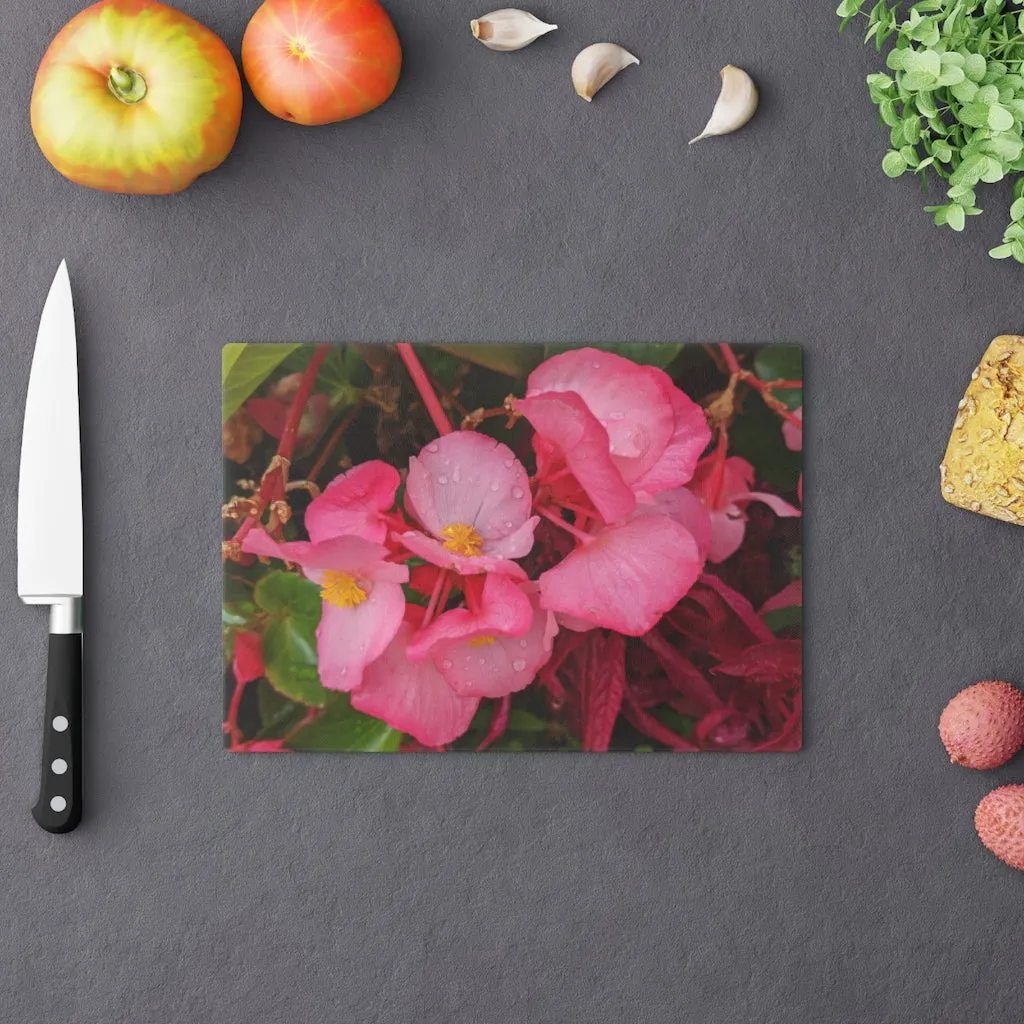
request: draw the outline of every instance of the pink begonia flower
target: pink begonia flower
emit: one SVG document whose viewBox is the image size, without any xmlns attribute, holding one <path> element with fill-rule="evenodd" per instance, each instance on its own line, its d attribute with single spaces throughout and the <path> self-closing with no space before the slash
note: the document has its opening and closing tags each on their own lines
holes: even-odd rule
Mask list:
<svg viewBox="0 0 1024 1024">
<path fill-rule="evenodd" d="M 776 495 L 750 490 L 754 480 L 754 468 L 747 460 L 736 456 L 726 458 L 720 468 L 717 462 L 718 456 L 713 454 L 699 463 L 691 487 L 704 503 L 710 514 L 712 530 L 711 544 L 707 556 L 709 562 L 719 563 L 730 557 L 742 544 L 747 520 L 745 506 L 753 501 L 765 504 L 779 517 L 798 517 L 802 512 Z"/>
<path fill-rule="evenodd" d="M 432 660 L 454 689 L 462 696 L 501 697 L 525 688 L 550 656 L 554 637 L 558 630 L 554 614 L 541 608 L 536 584 L 519 585 L 503 577 L 492 574 L 487 576 L 481 590 L 477 609 L 459 608 L 444 613 L 419 632 L 408 645 L 407 656 L 414 661 Z"/>
<path fill-rule="evenodd" d="M 452 640 L 459 641 L 487 635 L 500 634 L 517 637 L 528 631 L 533 619 L 533 611 L 529 599 L 517 584 L 502 576 L 491 574 L 486 576 L 478 600 L 479 608 L 474 611 L 465 606 L 442 613 L 418 633 L 408 646 L 408 656 L 415 661 L 422 661 L 431 655 L 437 644 Z"/>
<path fill-rule="evenodd" d="M 512 560 L 528 555 L 534 543 L 533 533 L 539 519 L 530 515 L 532 499 L 527 471 L 507 446 L 488 436 L 471 431 L 459 431 L 436 439 L 410 459 L 406 488 L 406 509 L 427 532 L 413 530 L 393 535 L 412 553 L 438 566 L 466 575 L 494 572 L 518 579 L 526 579 L 526 573 Z"/>
<path fill-rule="evenodd" d="M 643 635 L 688 592 L 702 571 L 704 560 L 691 530 L 667 515 L 648 514 L 600 530 L 557 565 L 540 576 L 541 603 L 544 608 L 631 636 Z"/>
<path fill-rule="evenodd" d="M 308 579 L 320 586 L 323 600 L 321 621 L 316 631 L 320 679 L 325 689 L 349 691 L 360 685 L 365 667 L 382 654 L 398 630 L 405 610 L 405 599 L 401 584 L 408 582 L 409 572 L 407 566 L 386 562 L 387 549 L 357 537 L 338 537 L 316 543 L 303 541 L 279 543 L 260 528 L 249 533 L 242 543 L 243 551 L 263 557 L 280 558 L 299 565 Z"/>
<path fill-rule="evenodd" d="M 706 558 L 711 545 L 712 533 L 711 519 L 703 501 L 684 486 L 670 490 L 662 491 L 650 498 L 638 503 L 632 518 L 652 514 L 660 514 L 668 516 L 688 529 L 696 542 L 702 561 Z"/>
<path fill-rule="evenodd" d="M 606 523 L 622 521 L 632 513 L 637 499 L 686 484 L 711 436 L 703 411 L 658 368 L 638 365 L 621 356 L 586 347 L 546 359 L 528 378 L 526 398 L 517 400 L 516 407 L 533 425 L 539 464 L 551 463 L 552 450 L 558 451 Z"/>
<path fill-rule="evenodd" d="M 800 427 L 787 420 L 783 422 L 782 427 L 783 438 L 787 448 L 791 451 L 802 451 L 802 406 L 793 413 L 794 418 L 800 421 Z"/>
<path fill-rule="evenodd" d="M 340 536 L 356 536 L 380 545 L 386 540 L 389 527 L 384 515 L 393 506 L 400 479 L 397 469 L 381 461 L 373 460 L 359 465 L 335 478 L 318 497 L 311 502 L 305 513 L 305 525 L 311 540 L 317 542 Z"/>
<path fill-rule="evenodd" d="M 406 648 L 414 633 L 413 624 L 402 621 L 394 638 L 381 657 L 366 668 L 361 686 L 351 694 L 351 704 L 356 709 L 386 722 L 393 728 L 412 736 L 425 746 L 441 746 L 461 736 L 468 728 L 479 705 L 480 697 L 459 696 L 431 660 L 415 663 L 407 657 Z"/>
</svg>

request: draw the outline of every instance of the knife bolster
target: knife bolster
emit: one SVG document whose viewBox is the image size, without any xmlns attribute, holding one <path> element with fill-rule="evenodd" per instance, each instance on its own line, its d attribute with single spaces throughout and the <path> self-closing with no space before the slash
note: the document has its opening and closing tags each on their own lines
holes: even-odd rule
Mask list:
<svg viewBox="0 0 1024 1024">
<path fill-rule="evenodd" d="M 51 605 L 49 633 L 54 634 L 73 634 L 82 632 L 82 599 L 78 597 L 60 597 L 54 599 Z"/>
</svg>

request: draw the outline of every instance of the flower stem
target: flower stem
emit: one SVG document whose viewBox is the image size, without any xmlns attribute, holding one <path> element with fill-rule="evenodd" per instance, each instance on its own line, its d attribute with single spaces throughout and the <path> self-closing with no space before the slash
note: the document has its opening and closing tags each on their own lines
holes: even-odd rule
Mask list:
<svg viewBox="0 0 1024 1024">
<path fill-rule="evenodd" d="M 267 471 L 261 481 L 258 494 L 259 507 L 265 509 L 272 501 L 284 498 L 288 471 L 297 440 L 299 426 L 319 370 L 330 350 L 330 345 L 318 345 L 303 375 L 289 410 L 273 464 L 273 468 Z M 257 516 L 249 516 L 239 527 L 232 541 L 232 546 L 237 546 L 261 519 Z"/>
<path fill-rule="evenodd" d="M 743 381 L 759 392 L 764 403 L 785 421 L 802 429 L 802 422 L 779 399 L 775 398 L 773 392 L 775 388 L 784 389 L 794 389 L 802 386 L 802 382 L 786 380 L 771 382 L 765 382 L 755 374 L 741 367 L 730 345 L 722 342 L 720 350 L 726 365 L 733 379 Z"/>
<path fill-rule="evenodd" d="M 544 507 L 535 506 L 535 511 L 540 515 L 547 519 L 555 525 L 570 533 L 582 543 L 588 543 L 593 540 L 593 537 L 565 521 L 561 516 Z"/>
<path fill-rule="evenodd" d="M 442 569 L 436 579 L 422 623 L 420 628 L 424 628 L 431 622 L 438 607 L 440 595 L 448 575 L 448 569 Z"/>
<path fill-rule="evenodd" d="M 314 483 L 325 467 L 339 441 L 355 420 L 362 408 L 361 404 L 357 403 L 352 408 L 331 436 L 314 466 L 308 475 L 308 479 Z"/>
<path fill-rule="evenodd" d="M 443 436 L 453 432 L 453 428 L 445 413 L 424 369 L 412 347 L 409 343 L 396 343 L 397 350 L 410 375 L 439 434 Z"/>
</svg>

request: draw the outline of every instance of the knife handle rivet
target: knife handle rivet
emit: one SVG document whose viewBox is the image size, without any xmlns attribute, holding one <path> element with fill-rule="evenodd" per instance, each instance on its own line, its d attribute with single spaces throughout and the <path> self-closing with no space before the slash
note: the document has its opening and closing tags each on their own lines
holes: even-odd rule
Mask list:
<svg viewBox="0 0 1024 1024">
<path fill-rule="evenodd" d="M 64 715 L 58 715 L 53 718 L 52 725 L 53 729 L 58 732 L 65 732 L 69 726 L 69 721 Z"/>
<path fill-rule="evenodd" d="M 67 761 L 62 758 L 55 758 L 51 764 L 51 770 L 54 774 L 61 775 L 65 774 L 68 769 Z"/>
<path fill-rule="evenodd" d="M 65 810 L 67 806 L 67 800 L 62 796 L 55 796 L 50 799 L 49 805 L 52 810 L 59 813 Z"/>
</svg>

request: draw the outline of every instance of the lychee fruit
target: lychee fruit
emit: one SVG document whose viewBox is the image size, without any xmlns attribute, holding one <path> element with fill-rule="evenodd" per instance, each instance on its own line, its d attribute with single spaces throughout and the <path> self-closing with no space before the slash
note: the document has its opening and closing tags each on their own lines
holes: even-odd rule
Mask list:
<svg viewBox="0 0 1024 1024">
<path fill-rule="evenodd" d="M 1005 681 L 984 681 L 965 688 L 948 703 L 941 715 L 939 725 L 940 737 L 953 762 L 972 769 L 991 769 L 1003 765 L 1024 747 L 1024 693 Z"/>
<path fill-rule="evenodd" d="M 1024 870 L 1024 785 L 1016 784 L 999 787 L 988 794 L 980 802 L 975 813 L 975 827 L 981 841 L 989 851 L 1013 868 Z"/>
</svg>

